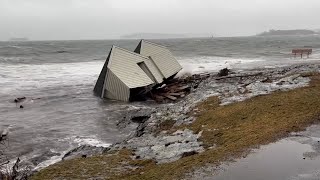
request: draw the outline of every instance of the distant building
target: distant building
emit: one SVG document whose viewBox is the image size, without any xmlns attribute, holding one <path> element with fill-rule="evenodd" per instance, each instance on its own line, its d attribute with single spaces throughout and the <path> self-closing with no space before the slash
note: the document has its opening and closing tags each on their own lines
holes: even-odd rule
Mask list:
<svg viewBox="0 0 320 180">
<path fill-rule="evenodd" d="M 129 51 L 116 46 L 112 47 L 100 74 L 95 86 L 94 91 L 96 95 L 102 98 L 106 98 L 124 101 L 131 101 L 148 92 L 154 87 L 164 82 L 165 80 L 173 78 L 182 68 L 181 66 L 166 47 L 143 40 L 141 41 L 134 52 Z"/>
</svg>

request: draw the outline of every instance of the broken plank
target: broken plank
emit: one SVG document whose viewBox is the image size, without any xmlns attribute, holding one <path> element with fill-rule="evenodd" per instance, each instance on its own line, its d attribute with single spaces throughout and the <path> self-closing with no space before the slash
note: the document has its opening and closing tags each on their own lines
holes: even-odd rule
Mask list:
<svg viewBox="0 0 320 180">
<path fill-rule="evenodd" d="M 157 95 L 155 95 L 153 96 L 154 100 L 155 100 L 159 102 L 163 101 L 165 97 Z"/>
<path fill-rule="evenodd" d="M 170 93 L 167 95 L 176 96 L 180 96 L 180 93 Z"/>
<path fill-rule="evenodd" d="M 164 95 L 165 97 L 171 100 L 176 100 L 177 98 L 173 96 L 168 95 Z"/>
<path fill-rule="evenodd" d="M 177 89 L 180 90 L 184 90 L 191 87 L 188 85 L 184 85 L 186 86 L 182 86 Z"/>
<path fill-rule="evenodd" d="M 250 74 L 238 75 L 228 76 L 224 76 L 215 78 L 215 80 L 219 80 L 223 79 L 232 78 L 244 77 L 257 76 L 263 75 L 263 73 L 259 72 L 261 73 Z"/>
</svg>

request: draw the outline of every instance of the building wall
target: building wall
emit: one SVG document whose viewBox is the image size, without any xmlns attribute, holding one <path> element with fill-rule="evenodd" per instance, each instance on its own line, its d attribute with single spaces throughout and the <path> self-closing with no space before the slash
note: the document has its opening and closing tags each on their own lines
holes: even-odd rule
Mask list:
<svg viewBox="0 0 320 180">
<path fill-rule="evenodd" d="M 132 88 L 147 86 L 156 83 L 152 81 L 138 65 L 137 63 L 145 61 L 149 59 L 133 52 L 128 51 L 117 47 L 113 47 L 111 57 L 109 62 L 108 67 L 127 87 Z"/>
<path fill-rule="evenodd" d="M 111 99 L 114 99 L 124 101 L 129 101 L 130 94 L 130 90 L 115 74 L 109 69 L 107 69 L 107 77 L 104 89 L 104 97 Z"/>
<path fill-rule="evenodd" d="M 106 78 L 107 68 L 111 52 L 112 51 L 110 51 L 108 56 L 101 71 L 95 86 L 94 88 L 94 92 L 96 96 L 102 97 L 103 95 L 104 83 Z"/>
<path fill-rule="evenodd" d="M 162 74 L 165 78 L 168 78 L 173 75 L 180 71 L 182 68 L 178 61 L 177 61 L 169 50 L 165 47 L 148 42 L 144 41 L 142 41 L 142 42 L 140 50 L 140 54 L 146 56 L 150 56 L 151 58 L 159 69 Z"/>
<path fill-rule="evenodd" d="M 154 61 L 150 58 L 147 58 L 149 59 L 144 61 L 147 66 L 155 78 L 157 82 L 155 83 L 162 83 L 164 78 L 165 78 L 163 74 L 160 72 L 159 68 L 155 65 Z"/>
</svg>

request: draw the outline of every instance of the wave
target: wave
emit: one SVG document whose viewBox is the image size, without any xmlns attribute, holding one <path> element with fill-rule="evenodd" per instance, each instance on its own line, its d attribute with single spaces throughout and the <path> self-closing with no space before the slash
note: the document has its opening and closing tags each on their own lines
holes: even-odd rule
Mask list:
<svg viewBox="0 0 320 180">
<path fill-rule="evenodd" d="M 77 136 L 73 136 L 71 139 L 79 145 L 77 146 L 85 145 L 89 145 L 99 147 L 108 147 L 112 144 L 109 143 L 106 143 L 100 140 L 96 137 L 95 136 L 85 137 Z"/>
<path fill-rule="evenodd" d="M 1 86 L 0 93 L 7 93 L 11 94 L 23 90 L 37 89 L 64 86 L 72 86 L 81 84 L 82 85 L 88 84 L 93 85 L 100 72 L 103 65 L 103 61 L 99 62 L 93 62 L 66 63 L 46 64 L 39 65 L 23 64 L 18 64 L 14 65 L 10 64 L 1 64 L 0 69 L 0 88 Z"/>
<path fill-rule="evenodd" d="M 63 157 L 66 152 L 67 154 L 67 151 L 65 151 L 60 154 L 62 155 L 58 155 L 50 157 L 49 159 L 44 161 L 40 163 L 35 167 L 34 166 L 34 170 L 40 170 L 44 168 L 49 166 L 50 165 L 54 164 L 62 160 Z"/>
<path fill-rule="evenodd" d="M 51 149 L 50 150 L 53 154 L 55 153 L 60 155 L 54 155 L 52 156 L 48 159 L 40 163 L 33 169 L 38 170 L 39 170 L 44 168 L 48 166 L 58 162 L 61 161 L 65 154 L 69 151 L 76 147 L 83 145 L 89 145 L 99 147 L 108 147 L 112 144 L 103 142 L 95 137 L 95 136 L 86 137 L 82 136 L 71 136 L 73 137 L 66 138 L 63 140 L 68 141 L 72 144 L 74 143 L 78 144 L 72 148 L 69 149 L 61 152 L 56 152 L 55 150 Z"/>
<path fill-rule="evenodd" d="M 179 72 L 177 76 L 182 76 L 186 74 L 193 74 L 209 72 L 218 72 L 220 69 L 227 68 L 231 69 L 239 67 L 244 64 L 248 65 L 252 65 L 258 62 L 265 61 L 264 59 L 252 59 L 236 58 L 218 57 L 208 56 L 204 56 L 202 57 L 182 58 L 178 58 L 179 63 L 182 65 L 183 69 Z"/>
<path fill-rule="evenodd" d="M 24 58 L 29 57 L 36 58 L 37 56 L 41 56 L 58 54 L 62 54 L 67 53 L 72 54 L 73 52 L 64 48 L 65 47 L 54 47 L 48 46 L 50 47 L 28 46 L 21 46 L 13 45 L 10 45 L 6 46 L 0 46 L 0 53 L 2 56 L 2 58 L 19 57 Z M 15 62 L 14 60 L 13 63 Z"/>
</svg>

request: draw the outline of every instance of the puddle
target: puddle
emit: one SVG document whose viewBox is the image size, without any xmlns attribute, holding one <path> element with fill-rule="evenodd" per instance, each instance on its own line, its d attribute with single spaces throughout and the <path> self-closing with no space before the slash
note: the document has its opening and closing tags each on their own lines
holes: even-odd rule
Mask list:
<svg viewBox="0 0 320 180">
<path fill-rule="evenodd" d="M 286 138 L 275 143 L 263 146 L 259 149 L 254 151 L 245 158 L 242 158 L 230 163 L 226 163 L 222 165 L 217 169 L 209 171 L 203 170 L 203 173 L 195 173 L 192 179 L 200 179 L 231 180 L 302 180 L 320 180 L 320 125 L 313 125 L 305 131 L 288 138 Z"/>
<path fill-rule="evenodd" d="M 320 179 L 320 157 L 315 157 L 311 158 L 305 155 L 311 153 L 316 153 L 313 148 L 311 144 L 303 144 L 294 140 L 290 139 L 285 139 L 276 143 L 266 146 L 262 147 L 261 149 L 245 158 L 241 159 L 234 163 L 222 165 L 222 169 L 217 175 L 214 179 L 219 180 L 229 180 L 233 179 L 242 180 L 257 179 L 261 180 L 280 179 L 300 179 L 304 177 L 306 178 L 310 177 L 311 179 L 314 175 L 318 175 L 316 179 Z"/>
</svg>

